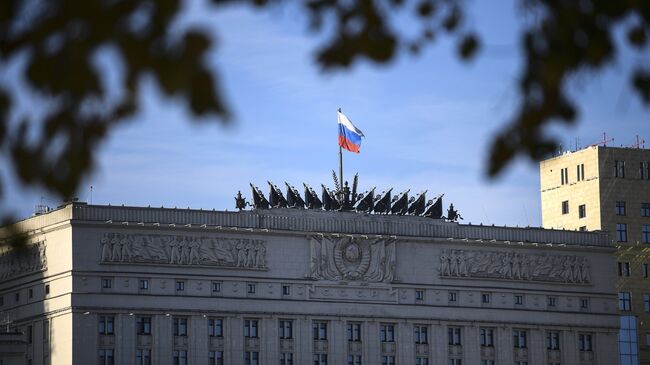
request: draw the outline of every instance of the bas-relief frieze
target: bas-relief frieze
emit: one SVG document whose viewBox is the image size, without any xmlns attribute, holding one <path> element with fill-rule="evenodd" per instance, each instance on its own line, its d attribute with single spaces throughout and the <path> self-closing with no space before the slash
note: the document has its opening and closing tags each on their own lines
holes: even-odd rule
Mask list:
<svg viewBox="0 0 650 365">
<path fill-rule="evenodd" d="M 41 271 L 47 269 L 46 244 L 44 240 L 39 242 L 28 244 L 23 249 L 15 249 L 8 246 L 0 246 L 0 279 L 4 280 L 9 278 Z"/>
<path fill-rule="evenodd" d="M 441 252 L 440 259 L 439 272 L 441 277 L 466 278 L 478 278 L 537 281 L 587 284 L 591 282 L 589 262 L 585 256 L 546 254 L 528 254 L 509 252 L 477 251 L 470 250 L 446 249 Z"/>
<path fill-rule="evenodd" d="M 266 248 L 265 241 L 252 239 L 171 235 L 105 233 L 100 241 L 100 263 L 110 264 L 119 263 L 132 263 L 186 265 L 190 266 L 200 265 L 243 268 L 250 269 L 266 269 Z"/>
<path fill-rule="evenodd" d="M 310 271 L 307 276 L 312 279 L 319 280 L 329 280 L 375 282 L 392 282 L 395 278 L 395 239 L 327 235 L 310 236 Z"/>
</svg>

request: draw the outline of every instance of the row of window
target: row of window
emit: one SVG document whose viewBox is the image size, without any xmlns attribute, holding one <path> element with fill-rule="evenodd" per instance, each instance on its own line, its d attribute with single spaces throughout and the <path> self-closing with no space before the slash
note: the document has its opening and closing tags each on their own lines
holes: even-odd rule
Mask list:
<svg viewBox="0 0 650 365">
<path fill-rule="evenodd" d="M 642 180 L 650 180 L 650 163 L 646 161 L 643 161 L 639 163 L 638 177 Z M 619 178 L 625 178 L 626 163 L 622 160 L 614 160 L 614 177 Z"/>
<path fill-rule="evenodd" d="M 632 311 L 632 294 L 629 292 L 618 292 L 619 306 L 619 310 L 624 311 Z M 644 312 L 650 313 L 650 294 L 644 293 L 643 297 Z"/>
<path fill-rule="evenodd" d="M 150 286 L 150 279 L 139 279 L 139 290 L 144 291 L 149 290 Z M 101 283 L 102 289 L 111 289 L 113 286 L 113 278 L 102 278 Z M 184 292 L 185 288 L 186 280 L 175 280 L 175 292 Z M 211 282 L 211 291 L 214 293 L 221 293 L 222 282 Z M 257 286 L 255 283 L 247 283 L 246 288 L 246 292 L 249 294 L 255 294 Z M 291 286 L 285 283 L 282 287 L 282 295 L 291 295 Z"/>
<path fill-rule="evenodd" d="M 628 229 L 627 224 L 623 223 L 616 223 L 616 236 L 617 242 L 628 242 Z M 650 223 L 645 225 L 641 225 L 641 243 L 650 243 Z"/>
<path fill-rule="evenodd" d="M 630 277 L 632 272 L 630 262 L 617 262 L 618 270 L 618 276 Z M 644 278 L 648 278 L 650 273 L 649 264 L 647 263 L 642 263 L 641 268 L 641 276 Z"/>
<path fill-rule="evenodd" d="M 13 294 L 15 303 L 19 303 L 21 299 L 21 293 L 22 292 L 18 291 L 14 293 Z M 34 288 L 32 287 L 33 288 L 28 288 L 27 293 L 27 298 L 30 299 L 34 299 Z M 50 293 L 50 285 L 45 283 L 43 292 L 45 297 L 47 297 Z M 0 296 L 0 307 L 4 306 L 5 303 L 4 296 Z"/>
<path fill-rule="evenodd" d="M 618 216 L 626 216 L 627 214 L 626 203 L 625 201 L 616 201 L 615 204 L 615 214 Z M 650 203 L 640 203 L 640 216 L 643 217 L 650 217 Z"/>
</svg>

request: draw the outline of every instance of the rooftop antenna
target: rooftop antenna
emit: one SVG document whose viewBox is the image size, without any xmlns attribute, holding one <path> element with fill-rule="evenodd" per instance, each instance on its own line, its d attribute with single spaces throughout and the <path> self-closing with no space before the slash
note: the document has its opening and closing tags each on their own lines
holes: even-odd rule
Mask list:
<svg viewBox="0 0 650 365">
<path fill-rule="evenodd" d="M 575 151 L 578 151 L 579 147 L 579 137 L 576 137 L 575 140 Z"/>
<path fill-rule="evenodd" d="M 638 137 L 640 136 L 637 133 L 636 138 L 636 143 L 635 143 L 629 147 L 633 148 L 637 148 L 637 149 L 641 148 L 645 148 L 645 140 Z"/>
<path fill-rule="evenodd" d="M 94 186 L 90 185 L 90 205 L 94 204 L 92 203 L 93 199 L 93 187 Z"/>
<path fill-rule="evenodd" d="M 614 138 L 608 139 L 607 140 L 606 132 L 603 132 L 603 139 L 602 141 L 591 144 L 590 147 L 592 146 L 596 146 L 603 145 L 603 147 L 607 147 L 607 143 L 615 141 L 614 140 Z"/>
</svg>

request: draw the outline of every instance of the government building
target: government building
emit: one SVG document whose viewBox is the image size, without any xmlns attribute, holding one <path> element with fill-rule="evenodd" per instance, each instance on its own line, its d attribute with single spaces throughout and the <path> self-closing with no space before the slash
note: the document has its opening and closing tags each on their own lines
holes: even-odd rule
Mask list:
<svg viewBox="0 0 650 365">
<path fill-rule="evenodd" d="M 608 232 L 616 249 L 617 285 L 621 326 L 620 343 L 620 365 L 650 364 L 650 280 L 649 276 L 650 252 L 650 150 L 642 148 L 591 146 L 586 148 L 551 158 L 540 163 L 542 218 L 544 228 Z"/>
<path fill-rule="evenodd" d="M 617 311 L 615 249 L 606 233 L 547 229 L 469 225 L 421 216 L 284 208 L 243 210 L 236 212 L 92 205 L 75 201 L 0 229 L 3 242 L 0 257 L 0 317 L 9 332 L 22 334 L 22 356 L 0 347 L 5 364 L 40 364 L 283 365 L 296 364 L 331 365 L 475 365 L 609 365 L 618 363 L 619 317 Z M 7 247 L 11 229 L 20 231 L 27 238 L 27 247 L 19 251 Z"/>
</svg>

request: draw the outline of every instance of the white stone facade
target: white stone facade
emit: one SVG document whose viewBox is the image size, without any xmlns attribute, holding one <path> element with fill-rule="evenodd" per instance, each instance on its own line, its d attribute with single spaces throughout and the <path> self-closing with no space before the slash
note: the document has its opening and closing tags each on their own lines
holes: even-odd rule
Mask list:
<svg viewBox="0 0 650 365">
<path fill-rule="evenodd" d="M 425 218 L 287 209 L 245 212 L 217 212 L 167 209 L 94 206 L 74 203 L 44 215 L 32 217 L 14 225 L 28 234 L 32 255 L 20 261 L 7 251 L 0 257 L 7 265 L 0 287 L 2 310 L 17 329 L 31 333 L 26 357 L 34 364 L 94 364 L 111 359 L 116 364 L 136 364 L 141 358 L 151 358 L 151 364 L 210 364 L 222 355 L 225 364 L 365 364 L 616 364 L 618 319 L 613 250 L 604 234 L 535 229 L 460 225 Z"/>
</svg>

